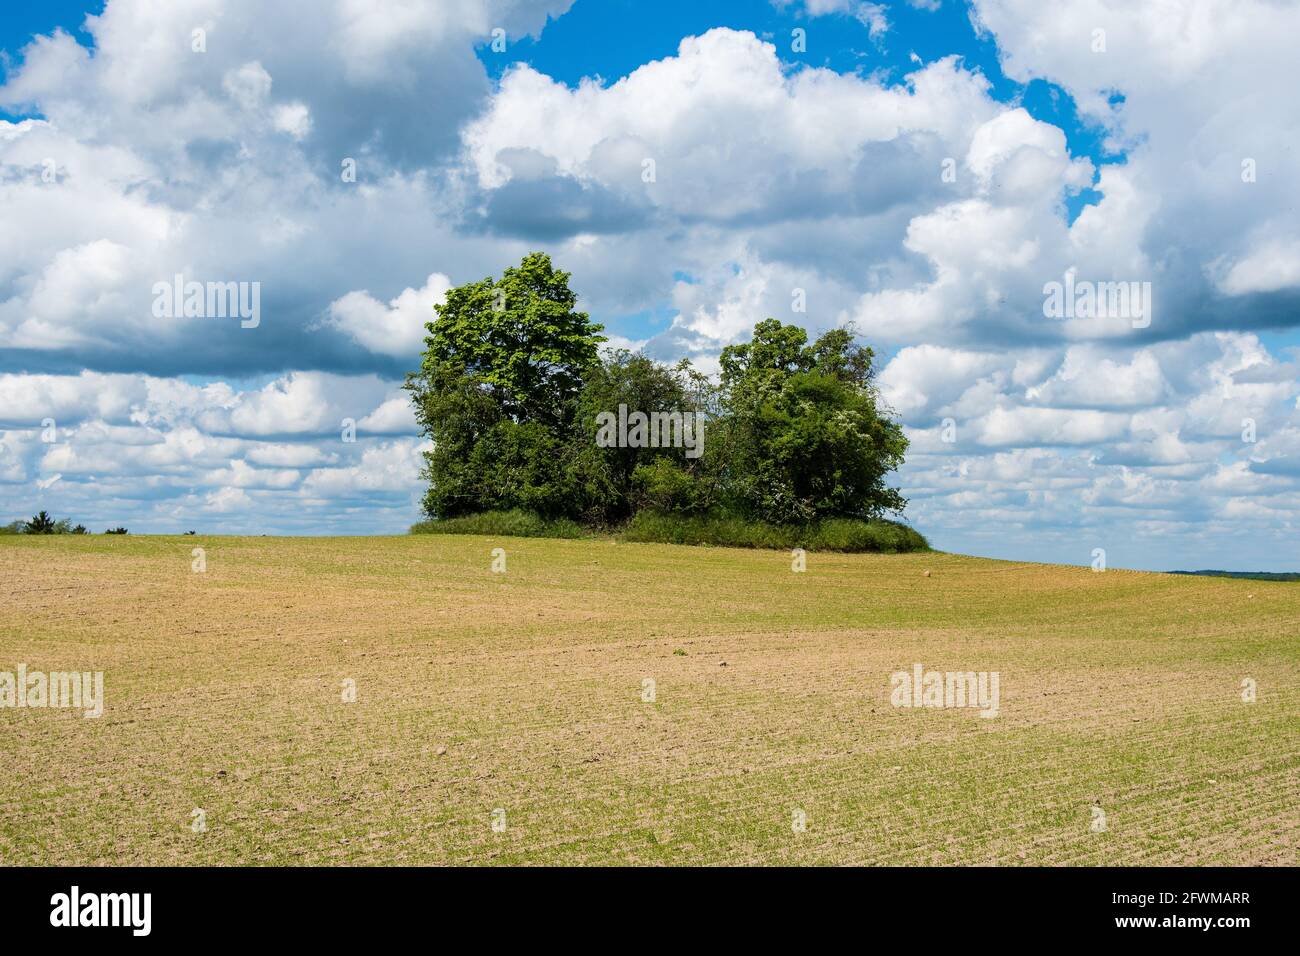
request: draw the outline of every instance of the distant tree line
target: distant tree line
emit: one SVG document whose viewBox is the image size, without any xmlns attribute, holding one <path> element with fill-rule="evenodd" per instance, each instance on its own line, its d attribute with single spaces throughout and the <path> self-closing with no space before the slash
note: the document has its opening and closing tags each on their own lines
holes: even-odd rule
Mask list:
<svg viewBox="0 0 1300 956">
<path fill-rule="evenodd" d="M 15 535 L 19 534 L 40 535 L 55 535 L 68 534 L 83 535 L 88 533 L 87 528 L 81 524 L 73 525 L 70 518 L 55 519 L 43 510 L 27 520 L 19 519 L 0 527 L 0 535 Z M 127 534 L 127 528 L 108 529 L 105 534 Z"/>
</svg>

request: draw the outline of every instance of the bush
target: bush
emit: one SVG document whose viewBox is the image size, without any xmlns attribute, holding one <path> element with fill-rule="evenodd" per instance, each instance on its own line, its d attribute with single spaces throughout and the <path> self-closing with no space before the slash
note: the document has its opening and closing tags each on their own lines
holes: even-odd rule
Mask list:
<svg viewBox="0 0 1300 956">
<path fill-rule="evenodd" d="M 411 534 L 448 534 L 556 538 L 579 538 L 587 536 L 581 526 L 569 519 L 545 519 L 535 514 L 517 509 L 506 511 L 491 511 L 459 517 L 419 522 L 411 527 Z"/>
<path fill-rule="evenodd" d="M 73 525 L 70 519 L 65 518 L 56 520 L 45 511 L 41 511 L 28 520 L 18 520 L 0 527 L 0 535 L 22 534 L 37 535 L 63 535 L 67 534 L 82 535 L 87 534 L 87 529 L 81 524 Z"/>
</svg>

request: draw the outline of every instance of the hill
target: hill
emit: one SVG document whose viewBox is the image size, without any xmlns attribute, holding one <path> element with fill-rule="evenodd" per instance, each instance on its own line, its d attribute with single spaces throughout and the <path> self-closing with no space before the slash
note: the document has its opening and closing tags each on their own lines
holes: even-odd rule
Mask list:
<svg viewBox="0 0 1300 956">
<path fill-rule="evenodd" d="M 934 553 L 891 555 L 808 554 L 806 572 L 792 572 L 789 553 L 591 541 L 415 535 L 389 538 L 7 537 L 0 541 L 0 671 L 103 671 L 104 716 L 92 720 L 67 709 L 0 707 L 7 773 L 0 775 L 0 859 L 11 864 L 452 863 L 1297 864 L 1300 815 L 1295 796 L 1300 767 L 1300 591 L 1238 580 L 1010 563 Z M 999 675 L 998 709 L 897 707 L 895 679 L 921 669 Z"/>
</svg>

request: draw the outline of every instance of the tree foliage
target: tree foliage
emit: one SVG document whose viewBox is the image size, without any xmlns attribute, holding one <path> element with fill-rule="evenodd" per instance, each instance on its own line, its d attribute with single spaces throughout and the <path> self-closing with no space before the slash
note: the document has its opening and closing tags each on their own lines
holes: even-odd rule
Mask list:
<svg viewBox="0 0 1300 956">
<path fill-rule="evenodd" d="M 906 503 L 897 490 L 886 486 L 887 475 L 901 465 L 908 442 L 899 425 L 880 413 L 878 395 L 873 385 L 872 349 L 856 345 L 848 329 L 831 329 L 809 346 L 804 329 L 769 318 L 756 326 L 751 342 L 725 347 L 721 356 L 722 388 L 735 439 L 733 493 L 741 511 L 752 518 L 777 523 L 800 523 L 827 517 L 876 517 L 884 513 L 901 511 Z"/>
<path fill-rule="evenodd" d="M 56 533 L 56 522 L 46 511 L 42 510 L 27 521 L 24 530 L 25 534 L 52 534 Z"/>
<path fill-rule="evenodd" d="M 902 510 L 906 501 L 887 479 L 903 460 L 908 440 L 881 404 L 873 379 L 873 352 L 845 329 L 831 329 L 810 344 L 804 329 L 769 318 L 756 324 L 751 341 L 722 350 L 720 379 L 714 383 L 684 360 L 672 368 L 626 350 L 599 351 L 602 328 L 578 310 L 565 272 L 555 270 L 546 254 L 531 253 L 499 279 L 487 278 L 451 290 L 429 324 L 422 366 L 407 379 L 420 425 L 435 447 L 426 454 L 426 514 L 443 519 L 521 508 L 549 520 L 572 519 L 590 525 L 620 524 L 642 512 L 733 516 L 778 524 L 801 524 L 831 518 L 868 518 Z M 601 417 L 622 407 L 645 413 L 691 413 L 704 419 L 704 455 L 685 456 L 681 447 L 605 447 L 595 441 Z"/>
<path fill-rule="evenodd" d="M 72 534 L 86 534 L 87 530 L 84 525 L 78 524 L 74 526 L 70 519 L 65 518 L 56 520 L 43 510 L 26 521 L 16 521 L 0 529 L 0 533 L 13 534 L 53 535 Z"/>
</svg>

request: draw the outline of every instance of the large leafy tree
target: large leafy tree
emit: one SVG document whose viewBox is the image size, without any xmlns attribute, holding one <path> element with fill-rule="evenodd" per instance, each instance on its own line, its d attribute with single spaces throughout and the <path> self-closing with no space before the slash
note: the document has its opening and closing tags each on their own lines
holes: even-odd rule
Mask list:
<svg viewBox="0 0 1300 956">
<path fill-rule="evenodd" d="M 426 348 L 420 370 L 407 378 L 419 422 L 436 446 L 426 457 L 430 487 L 424 502 L 427 514 L 446 517 L 493 508 L 525 507 L 544 513 L 562 513 L 571 506 L 572 486 L 563 452 L 568 442 L 579 393 L 592 368 L 597 365 L 602 328 L 576 309 L 576 297 L 569 287 L 569 273 L 555 270 L 548 255 L 530 252 L 517 267 L 507 268 L 500 279 L 488 278 L 452 289 L 427 327 Z"/>
<path fill-rule="evenodd" d="M 778 523 L 798 523 L 826 517 L 872 517 L 902 509 L 907 501 L 887 483 L 888 474 L 901 464 L 908 443 L 899 425 L 882 412 L 873 379 L 873 350 L 855 344 L 850 330 L 833 329 L 808 346 L 805 330 L 770 318 L 756 325 L 751 342 L 724 348 L 721 358 L 723 396 L 733 445 L 730 486 L 735 507 L 750 516 Z"/>
<path fill-rule="evenodd" d="M 488 394 L 502 415 L 516 422 L 539 422 L 557 425 L 565 421 L 589 369 L 597 363 L 602 326 L 590 322 L 588 313 L 576 311 L 576 297 L 569 287 L 570 273 L 555 270 L 548 255 L 537 252 L 526 255 L 517 267 L 508 267 L 500 279 L 487 278 L 449 290 L 444 303 L 435 307 L 437 319 L 427 324 L 426 350 L 420 372 L 412 380 L 419 386 L 440 388 L 446 375 L 468 380 Z"/>
</svg>

